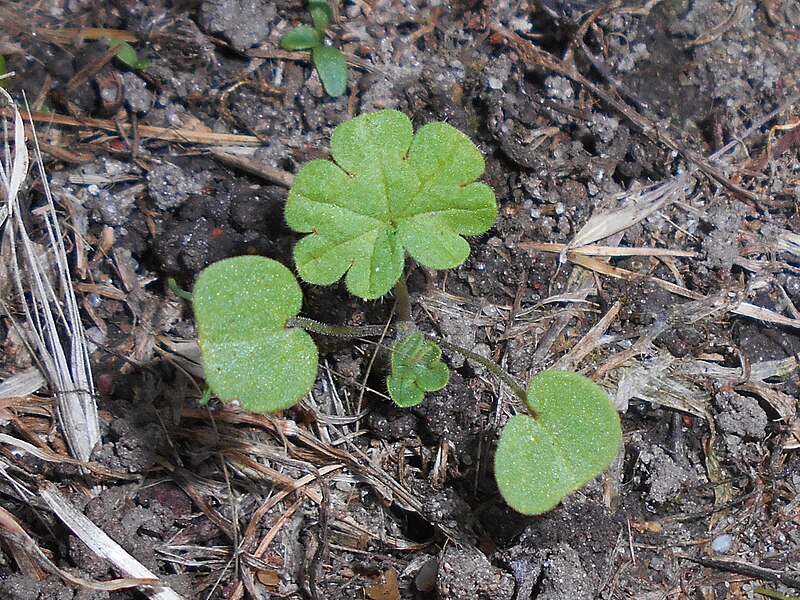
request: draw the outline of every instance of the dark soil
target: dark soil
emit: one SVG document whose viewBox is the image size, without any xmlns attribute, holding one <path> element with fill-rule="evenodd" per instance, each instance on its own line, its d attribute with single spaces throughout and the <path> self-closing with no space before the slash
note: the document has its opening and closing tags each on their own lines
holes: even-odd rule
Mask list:
<svg viewBox="0 0 800 600">
<path fill-rule="evenodd" d="M 104 442 L 92 460 L 120 474 L 89 485 L 79 470 L 4 448 L 0 501 L 61 568 L 95 581 L 120 576 L 12 482 L 55 481 L 87 516 L 174 590 L 187 598 L 433 599 L 756 598 L 758 585 L 796 597 L 800 558 L 800 430 L 796 358 L 800 349 L 800 102 L 800 11 L 795 1 L 667 0 L 631 6 L 585 2 L 345 0 L 329 36 L 349 59 L 347 95 L 330 99 L 304 54 L 280 51 L 280 38 L 292 26 L 310 23 L 303 3 L 238 0 L 5 2 L 0 8 L 0 50 L 14 74 L 6 88 L 22 105 L 23 91 L 36 111 L 46 167 L 69 234 L 79 233 L 87 244 L 70 248 L 91 340 Z M 416 125 L 445 120 L 468 134 L 487 156 L 485 180 L 496 192 L 501 216 L 488 234 L 473 239 L 469 261 L 450 273 L 416 269 L 409 281 L 418 325 L 499 362 L 521 381 L 553 365 L 586 373 L 608 390 L 621 414 L 625 446 L 608 472 L 541 517 L 522 517 L 508 508 L 498 494 L 491 467 L 498 431 L 515 408 L 511 396 L 482 368 L 447 355 L 454 372 L 450 385 L 411 411 L 395 409 L 383 394 L 386 356 L 364 341 L 320 339 L 321 367 L 315 388 L 298 406 L 277 416 L 247 416 L 230 407 L 197 408 L 200 380 L 190 352 L 194 329 L 190 307 L 167 289 L 168 276 L 189 290 L 200 269 L 223 257 L 258 253 L 290 264 L 295 236 L 282 221 L 287 188 L 275 182 L 274 169 L 294 174 L 308 159 L 326 157 L 331 129 L 354 115 L 387 107 L 406 112 Z M 592 216 L 630 205 L 637 190 L 672 180 L 691 169 L 685 188 L 644 218 L 589 241 L 604 246 L 671 249 L 674 255 L 559 255 Z M 0 564 L 0 597 L 10 599 L 139 598 L 137 591 L 85 591 L 53 575 L 31 576 L 7 545 Z M 384 323 L 390 316 L 391 298 L 366 304 L 350 297 L 343 286 L 305 287 L 304 315 L 336 324 Z M 3 432 L 65 452 L 55 421 L 15 403 L 2 422 Z M 103 56 L 109 45 L 81 28 L 124 29 L 151 64 L 141 73 Z M 154 135 L 144 127 L 248 136 L 232 146 L 251 168 L 240 169 L 214 153 L 232 145 Z M 11 376 L 31 363 L 10 321 L 3 316 L 0 376 Z M 22 202 L 34 208 L 41 203 L 41 190 L 31 186 Z M 740 140 L 723 157 L 708 158 L 731 140 Z M 270 498 L 294 485 L 300 487 L 269 507 Z M 612 319 L 586 336 L 610 312 Z"/>
</svg>

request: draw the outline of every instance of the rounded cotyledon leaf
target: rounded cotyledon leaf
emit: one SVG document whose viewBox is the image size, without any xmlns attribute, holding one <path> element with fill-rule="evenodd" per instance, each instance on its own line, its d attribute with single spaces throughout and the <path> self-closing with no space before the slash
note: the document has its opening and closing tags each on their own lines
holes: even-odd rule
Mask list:
<svg viewBox="0 0 800 600">
<path fill-rule="evenodd" d="M 215 395 L 224 401 L 238 401 L 244 410 L 259 413 L 277 411 L 294 405 L 311 389 L 317 373 L 318 351 L 311 337 L 302 329 L 287 326 L 287 321 L 299 313 L 302 303 L 302 292 L 293 274 L 281 263 L 264 257 L 242 256 L 222 260 L 211 265 L 201 272 L 194 287 L 192 297 L 206 382 Z"/>
<path fill-rule="evenodd" d="M 326 92 L 332 97 L 337 97 L 342 95 L 346 92 L 347 78 L 347 70 L 346 59 L 343 53 L 335 47 L 320 44 L 312 48 L 312 59 Z"/>
<path fill-rule="evenodd" d="M 314 28 L 321 34 L 330 27 L 333 17 L 333 12 L 327 0 L 310 0 L 308 4 L 308 8 L 314 24 Z"/>
<path fill-rule="evenodd" d="M 314 48 L 322 43 L 322 35 L 314 28 L 306 26 L 299 26 L 288 31 L 281 40 L 281 47 L 286 50 L 306 50 Z"/>
<path fill-rule="evenodd" d="M 501 434 L 495 458 L 495 476 L 502 496 L 510 507 L 526 515 L 540 514 L 553 508 L 567 495 L 583 486 L 606 469 L 617 455 L 621 437 L 621 429 L 618 414 L 605 391 L 589 379 L 575 373 L 559 371 L 545 371 L 532 378 L 527 391 L 527 403 L 537 417 L 518 415 L 508 420 Z"/>
<path fill-rule="evenodd" d="M 463 236 L 478 235 L 489 229 L 497 217 L 496 199 L 490 187 L 474 181 L 485 170 L 482 154 L 466 135 L 446 123 L 434 123 L 424 126 L 415 135 L 410 119 L 398 111 L 385 110 L 359 116 L 336 127 L 330 140 L 333 162 L 316 160 L 304 165 L 296 176 L 286 204 L 285 215 L 288 224 L 295 231 L 308 234 L 297 243 L 294 255 L 300 277 L 312 284 L 330 284 L 344 276 L 349 292 L 366 299 L 375 299 L 387 293 L 397 282 L 402 273 L 406 251 L 421 264 L 438 270 L 459 266 L 469 254 L 469 245 Z"/>
</svg>

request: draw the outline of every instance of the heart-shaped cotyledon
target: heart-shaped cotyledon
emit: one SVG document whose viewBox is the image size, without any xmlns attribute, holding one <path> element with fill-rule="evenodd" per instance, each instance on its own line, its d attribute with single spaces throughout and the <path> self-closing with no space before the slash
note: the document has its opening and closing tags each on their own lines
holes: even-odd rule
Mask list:
<svg viewBox="0 0 800 600">
<path fill-rule="evenodd" d="M 495 457 L 495 475 L 501 494 L 509 506 L 521 513 L 528 515 L 540 514 L 553 508 L 568 494 L 583 486 L 606 469 L 617 455 L 621 438 L 621 427 L 618 415 L 606 392 L 591 380 L 576 373 L 560 371 L 545 371 L 532 378 L 527 389 L 527 403 L 534 416 L 518 415 L 511 417 L 502 430 Z"/>
</svg>

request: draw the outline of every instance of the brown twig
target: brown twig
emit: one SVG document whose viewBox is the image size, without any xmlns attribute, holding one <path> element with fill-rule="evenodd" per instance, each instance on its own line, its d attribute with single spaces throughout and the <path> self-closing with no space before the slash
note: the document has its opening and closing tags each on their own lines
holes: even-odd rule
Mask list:
<svg viewBox="0 0 800 600">
<path fill-rule="evenodd" d="M 176 142 L 216 145 L 240 145 L 249 146 L 262 144 L 260 140 L 254 136 L 196 131 L 185 129 L 165 128 L 141 125 L 138 127 L 140 136 Z M 38 122 L 76 127 L 100 129 L 117 133 L 121 127 L 124 132 L 129 133 L 133 127 L 129 124 L 119 124 L 112 120 L 85 117 L 79 118 L 46 112 L 19 110 L 24 119 Z M 0 108 L 0 116 L 13 119 L 13 111 L 6 108 Z"/>
<path fill-rule="evenodd" d="M 697 558 L 685 555 L 679 555 L 676 557 L 690 561 L 705 567 L 738 574 L 779 583 L 791 587 L 800 589 L 800 578 L 793 576 L 786 572 L 762 567 L 734 559 L 719 559 Z"/>
</svg>

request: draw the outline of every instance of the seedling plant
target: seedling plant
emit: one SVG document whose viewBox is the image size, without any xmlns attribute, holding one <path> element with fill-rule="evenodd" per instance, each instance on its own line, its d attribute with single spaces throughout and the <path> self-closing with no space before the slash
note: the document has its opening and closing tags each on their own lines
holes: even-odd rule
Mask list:
<svg viewBox="0 0 800 600">
<path fill-rule="evenodd" d="M 301 278 L 310 284 L 329 285 L 343 278 L 349 292 L 362 299 L 378 299 L 393 291 L 397 302 L 387 388 L 391 399 L 402 408 L 422 403 L 427 393 L 443 389 L 449 381 L 449 369 L 442 361 L 442 346 L 484 366 L 506 383 L 530 413 L 511 416 L 501 434 L 495 458 L 495 474 L 500 492 L 511 508 L 528 515 L 543 513 L 606 469 L 616 455 L 621 437 L 619 418 L 605 391 L 590 380 L 573 372 L 545 371 L 532 378 L 526 390 L 491 360 L 417 330 L 412 320 L 404 274 L 407 257 L 431 269 L 452 269 L 465 261 L 471 248 L 464 236 L 480 235 L 490 229 L 498 214 L 493 190 L 477 180 L 484 172 L 484 160 L 478 148 L 462 133 L 446 123 L 429 123 L 414 133 L 410 120 L 401 112 L 386 110 L 359 116 L 336 127 L 331 135 L 331 160 L 313 160 L 303 166 L 295 178 L 286 203 L 285 217 L 290 228 L 304 235 L 294 247 L 295 266 Z M 385 326 L 347 327 L 320 323 L 300 316 L 303 295 L 294 274 L 283 264 L 265 257 L 242 256 L 213 263 L 198 276 L 192 296 L 205 375 L 209 390 L 222 401 L 234 401 L 250 412 L 270 412 L 289 408 L 309 392 L 316 378 L 319 351 L 308 332 L 355 337 L 383 335 Z"/>
<path fill-rule="evenodd" d="M 332 10 L 327 0 L 309 0 L 308 9 L 314 26 L 298 26 L 288 31 L 281 41 L 282 48 L 289 51 L 307 50 L 311 52 L 312 61 L 319 75 L 325 90 L 332 98 L 343 95 L 346 90 L 347 68 L 345 56 L 336 48 L 325 43 L 326 33 L 331 24 L 333 16 Z"/>
<path fill-rule="evenodd" d="M 134 70 L 141 71 L 147 68 L 150 64 L 150 60 L 145 58 L 141 58 L 131 44 L 123 40 L 116 38 L 112 38 L 109 42 L 110 46 L 118 48 L 116 57 L 121 63 Z"/>
<path fill-rule="evenodd" d="M 7 84 L 4 76 L 7 75 L 7 66 L 4 54 L 0 54 L 0 87 L 5 88 Z"/>
</svg>

